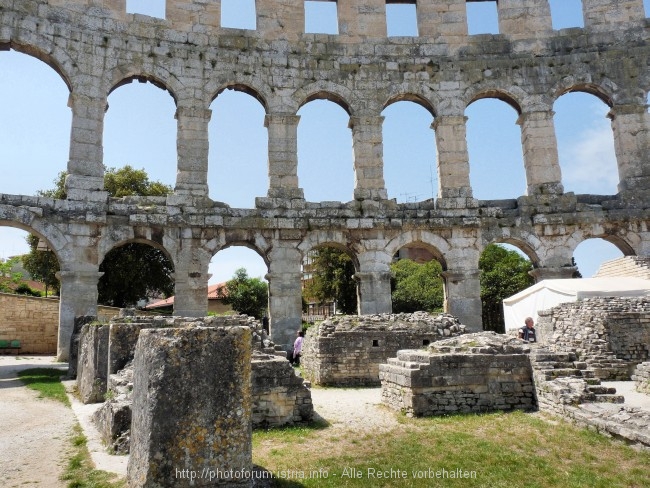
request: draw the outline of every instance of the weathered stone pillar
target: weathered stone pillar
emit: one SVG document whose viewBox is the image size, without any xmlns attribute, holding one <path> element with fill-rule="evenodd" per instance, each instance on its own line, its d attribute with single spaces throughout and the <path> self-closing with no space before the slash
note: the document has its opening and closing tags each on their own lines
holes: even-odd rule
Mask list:
<svg viewBox="0 0 650 488">
<path fill-rule="evenodd" d="M 251 378 L 251 332 L 247 327 L 223 328 L 147 329 L 141 330 L 135 353 L 130 457 L 127 472 L 128 487 L 171 487 L 252 486 Z"/>
<path fill-rule="evenodd" d="M 642 21 L 645 17 L 643 0 L 582 0 L 584 21 L 585 27 L 597 30 L 614 30 L 619 29 L 612 24 Z"/>
<path fill-rule="evenodd" d="M 298 185 L 297 131 L 300 116 L 291 114 L 267 114 L 265 118 L 265 125 L 268 130 L 268 161 L 269 183 L 268 198 L 293 198 L 304 199 L 304 192 Z"/>
<path fill-rule="evenodd" d="M 468 32 L 466 9 L 466 0 L 417 0 L 417 12 L 418 32 L 420 37 L 428 37 L 439 38 L 442 43 L 446 43 L 453 47 L 457 47 L 466 44 Z"/>
<path fill-rule="evenodd" d="M 350 120 L 349 126 L 352 131 L 355 179 L 354 198 L 358 200 L 369 199 L 375 200 L 388 199 L 383 174 L 383 138 L 382 127 L 384 116 L 363 116 L 359 117 L 353 116 Z"/>
<path fill-rule="evenodd" d="M 577 269 L 577 267 L 569 266 L 563 267 L 546 267 L 536 268 L 529 272 L 530 275 L 534 277 L 536 283 L 546 279 L 569 279 L 573 278 L 573 275 Z"/>
<path fill-rule="evenodd" d="M 175 294 L 173 312 L 175 316 L 190 317 L 202 317 L 207 316 L 208 306 L 208 278 L 206 269 L 206 273 L 191 272 L 187 274 L 180 272 L 175 272 Z"/>
<path fill-rule="evenodd" d="M 198 2 L 194 0 L 166 0 L 165 18 L 172 23 L 174 28 L 191 31 L 196 25 L 204 25 L 214 27 L 219 27 L 221 22 L 221 1 L 212 1 L 208 2 L 204 1 Z"/>
<path fill-rule="evenodd" d="M 563 194 L 563 189 L 556 137 L 553 118 L 554 112 L 552 110 L 522 113 L 517 121 L 521 128 L 521 135 L 524 163 L 526 171 L 527 185 L 527 195 L 548 194 Z"/>
<path fill-rule="evenodd" d="M 459 319 L 461 323 L 466 325 L 469 332 L 476 332 L 482 330 L 482 305 L 480 297 L 480 287 L 479 270 L 448 270 L 441 273 L 444 280 L 445 304 L 444 311 L 453 315 Z"/>
<path fill-rule="evenodd" d="M 550 6 L 547 0 L 499 0 L 497 3 L 498 12 L 499 32 L 505 34 L 514 39 L 526 39 L 545 36 L 552 31 L 552 26 Z"/>
<path fill-rule="evenodd" d="M 65 185 L 68 199 L 77 200 L 106 201 L 107 193 L 102 191 L 104 187 L 103 147 L 103 121 L 107 103 L 105 98 L 75 93 L 71 93 L 68 104 L 72 109 L 72 116 L 69 159 L 67 168 L 68 174 Z"/>
<path fill-rule="evenodd" d="M 356 40 L 366 38 L 385 38 L 387 35 L 385 0 L 365 0 L 361 1 L 354 1 L 336 2 L 337 6 L 339 22 L 339 34 L 347 38 Z"/>
<path fill-rule="evenodd" d="M 647 192 L 650 187 L 650 116 L 645 105 L 630 105 L 615 105 L 608 115 L 611 119 L 614 136 L 615 148 L 619 172 L 619 191 L 642 190 Z"/>
<path fill-rule="evenodd" d="M 60 290 L 59 323 L 57 354 L 57 361 L 67 361 L 69 358 L 72 335 L 74 331 L 75 317 L 82 316 L 97 316 L 97 302 L 98 298 L 97 283 L 103 273 L 98 272 L 98 266 L 93 269 L 71 270 L 63 270 L 57 273 L 61 286 Z"/>
<path fill-rule="evenodd" d="M 176 193 L 190 193 L 196 196 L 207 196 L 208 192 L 207 178 L 208 168 L 208 157 L 209 145 L 208 126 L 211 116 L 211 110 L 198 107 L 179 106 L 175 115 L 178 127 L 177 140 L 177 155 L 178 159 L 177 178 L 175 189 Z"/>
<path fill-rule="evenodd" d="M 354 275 L 358 282 L 357 290 L 358 312 L 361 315 L 388 313 L 392 313 L 392 302 L 390 281 L 391 277 L 390 264 L 393 257 L 383 252 L 369 251 L 359 255 L 359 271 Z"/>
<path fill-rule="evenodd" d="M 269 283 L 269 304 L 270 332 L 271 338 L 276 344 L 281 345 L 286 349 L 293 344 L 297 331 L 301 328 L 302 320 L 301 253 L 293 247 L 281 247 L 283 242 L 276 242 L 269 256 L 269 273 L 265 276 Z"/>
<path fill-rule="evenodd" d="M 466 122 L 467 118 L 461 115 L 457 116 L 437 116 L 431 126 L 435 131 L 437 148 L 439 191 L 438 198 L 455 198 L 472 197 L 469 173 L 469 159 L 466 136 Z"/>
<path fill-rule="evenodd" d="M 304 32 L 305 26 L 304 2 L 298 2 L 294 0 L 266 0 L 262 2 L 256 2 L 257 14 L 257 30 L 261 32 L 261 37 L 267 39 L 280 39 L 295 40 Z"/>
</svg>

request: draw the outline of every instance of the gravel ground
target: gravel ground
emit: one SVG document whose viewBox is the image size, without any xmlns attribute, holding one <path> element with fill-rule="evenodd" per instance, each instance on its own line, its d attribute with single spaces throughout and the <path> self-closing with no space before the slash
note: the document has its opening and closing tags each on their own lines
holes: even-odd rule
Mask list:
<svg viewBox="0 0 650 488">
<path fill-rule="evenodd" d="M 71 409 L 56 401 L 38 398 L 38 393 L 25 387 L 17 378 L 17 371 L 39 367 L 68 367 L 64 364 L 53 362 L 53 357 L 38 357 L 0 356 L 0 460 L 0 485 L 4 487 L 24 487 L 57 488 L 66 486 L 59 478 L 69 455 L 69 439 L 76 419 Z"/>
<path fill-rule="evenodd" d="M 373 388 L 346 389 L 338 388 L 320 388 L 314 387 L 312 391 L 312 400 L 316 414 L 327 421 L 333 430 L 386 431 L 397 426 L 396 413 L 381 405 L 381 388 Z"/>
</svg>

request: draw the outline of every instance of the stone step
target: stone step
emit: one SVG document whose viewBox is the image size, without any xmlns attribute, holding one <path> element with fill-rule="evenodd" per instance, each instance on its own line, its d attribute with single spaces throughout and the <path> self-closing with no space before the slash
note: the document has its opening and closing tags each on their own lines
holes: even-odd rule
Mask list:
<svg viewBox="0 0 650 488">
<path fill-rule="evenodd" d="M 624 396 L 620 395 L 612 394 L 606 394 L 602 395 L 596 395 L 592 401 L 596 403 L 613 403 L 617 404 L 624 403 Z"/>
<path fill-rule="evenodd" d="M 608 387 L 601 385 L 588 385 L 587 390 L 588 391 L 593 393 L 597 395 L 615 395 L 616 393 L 616 388 L 612 387 Z"/>
</svg>

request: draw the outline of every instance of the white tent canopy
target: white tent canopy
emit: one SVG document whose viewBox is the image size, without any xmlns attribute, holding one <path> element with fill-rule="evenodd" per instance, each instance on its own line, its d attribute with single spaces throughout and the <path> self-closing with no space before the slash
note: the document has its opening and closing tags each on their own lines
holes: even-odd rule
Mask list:
<svg viewBox="0 0 650 488">
<path fill-rule="evenodd" d="M 508 298 L 503 300 L 505 328 L 509 330 L 523 327 L 525 318 L 531 316 L 537 323 L 538 311 L 548 309 L 565 302 L 571 302 L 590 297 L 629 297 L 650 296 L 650 281 L 638 278 L 620 277 L 610 277 L 606 278 L 568 279 L 556 279 L 544 280 Z"/>
</svg>

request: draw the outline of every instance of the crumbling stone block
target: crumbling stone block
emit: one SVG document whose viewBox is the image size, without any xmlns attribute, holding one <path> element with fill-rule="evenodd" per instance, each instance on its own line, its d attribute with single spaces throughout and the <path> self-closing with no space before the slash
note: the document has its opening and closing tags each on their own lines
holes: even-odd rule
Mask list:
<svg viewBox="0 0 650 488">
<path fill-rule="evenodd" d="M 234 479 L 227 476 L 231 472 L 250 472 L 252 465 L 251 412 L 251 334 L 249 329 L 242 327 L 220 328 L 189 327 L 181 329 L 146 329 L 141 331 L 136 348 L 134 364 L 134 387 L 131 450 L 127 476 L 129 487 L 188 486 L 250 486 L 250 478 Z"/>
<path fill-rule="evenodd" d="M 77 377 L 77 387 L 81 401 L 86 404 L 103 402 L 107 387 L 107 377 L 109 326 L 105 324 L 100 324 L 93 322 L 82 327 L 79 340 L 79 353 Z"/>
</svg>

